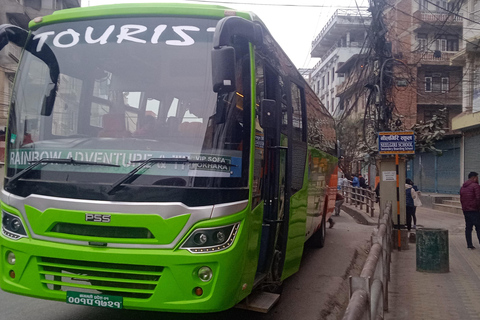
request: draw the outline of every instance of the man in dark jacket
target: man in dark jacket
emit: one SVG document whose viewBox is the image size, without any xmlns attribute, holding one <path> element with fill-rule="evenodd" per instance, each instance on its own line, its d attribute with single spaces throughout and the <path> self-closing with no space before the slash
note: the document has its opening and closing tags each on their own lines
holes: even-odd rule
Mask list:
<svg viewBox="0 0 480 320">
<path fill-rule="evenodd" d="M 359 174 L 358 177 L 359 181 L 359 185 L 361 188 L 365 188 L 366 190 L 367 186 L 366 181 L 364 177 L 363 178 L 362 174 Z"/>
<path fill-rule="evenodd" d="M 466 226 L 465 231 L 465 235 L 468 249 L 475 249 L 472 242 L 472 234 L 473 226 L 475 226 L 477 237 L 480 243 L 480 187 L 478 181 L 479 181 L 477 172 L 470 172 L 468 176 L 468 180 L 464 183 L 460 190 L 460 199 L 465 219 Z"/>
</svg>

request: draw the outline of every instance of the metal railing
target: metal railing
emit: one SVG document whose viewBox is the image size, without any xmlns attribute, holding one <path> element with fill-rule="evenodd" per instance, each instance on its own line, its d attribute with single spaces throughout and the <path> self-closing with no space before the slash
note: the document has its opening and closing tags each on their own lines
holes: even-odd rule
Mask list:
<svg viewBox="0 0 480 320">
<path fill-rule="evenodd" d="M 342 192 L 345 199 L 345 204 L 351 204 L 355 206 L 355 208 L 359 207 L 360 210 L 364 210 L 364 206 L 367 214 L 370 213 L 370 217 L 374 217 L 375 206 L 376 200 L 376 193 L 368 189 L 358 187 L 346 186 L 342 186 Z"/>
<path fill-rule="evenodd" d="M 429 12 L 421 11 L 420 15 L 422 21 L 433 22 L 443 22 L 448 21 L 461 22 L 463 21 L 463 17 L 446 12 L 438 13 L 440 12 Z"/>
<path fill-rule="evenodd" d="M 388 282 L 390 279 L 390 266 L 392 246 L 392 237 L 391 202 L 387 202 L 381 218 L 379 218 L 378 225 L 374 230 L 371 237 L 371 246 L 369 254 L 359 277 L 350 277 L 350 300 L 343 318 L 343 320 L 360 320 L 384 319 L 384 311 L 388 311 Z"/>
</svg>

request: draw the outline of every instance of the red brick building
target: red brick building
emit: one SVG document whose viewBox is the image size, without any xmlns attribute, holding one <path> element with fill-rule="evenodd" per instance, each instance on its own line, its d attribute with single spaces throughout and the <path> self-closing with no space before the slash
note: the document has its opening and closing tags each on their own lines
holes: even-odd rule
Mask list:
<svg viewBox="0 0 480 320">
<path fill-rule="evenodd" d="M 395 80 L 392 97 L 398 113 L 402 115 L 405 128 L 409 129 L 414 123 L 430 119 L 441 107 L 446 107 L 449 118 L 448 128 L 451 128 L 451 119 L 462 112 L 462 85 L 463 71 L 460 63 L 451 63 L 451 59 L 460 49 L 463 24 L 462 19 L 452 12 L 458 12 L 453 2 L 442 1 L 432 2 L 424 0 L 402 0 L 398 1 L 390 1 L 386 8 L 384 17 L 388 30 L 387 38 L 392 44 L 392 53 L 394 58 L 398 59 L 394 66 Z M 410 84 L 405 86 L 405 79 Z"/>
<path fill-rule="evenodd" d="M 392 46 L 393 74 L 385 72 L 385 77 L 392 77 L 393 86 L 390 99 L 395 105 L 395 111 L 407 131 L 413 124 L 429 120 L 443 108 L 446 108 L 449 120 L 446 129 L 447 135 L 434 145 L 442 153 L 420 153 L 418 149 L 415 158 L 407 164 L 407 176 L 413 179 L 423 192 L 458 193 L 460 178 L 460 135 L 452 129 L 452 118 L 462 113 L 462 93 L 463 71 L 461 62 L 452 59 L 463 47 L 462 36 L 463 20 L 459 13 L 459 1 L 403 0 L 396 1 L 388 0 L 384 12 L 384 19 L 388 32 L 386 36 Z"/>
</svg>

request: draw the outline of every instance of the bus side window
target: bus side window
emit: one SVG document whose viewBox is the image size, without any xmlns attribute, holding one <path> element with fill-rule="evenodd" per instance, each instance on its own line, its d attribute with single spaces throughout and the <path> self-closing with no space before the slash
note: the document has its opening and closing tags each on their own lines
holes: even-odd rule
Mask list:
<svg viewBox="0 0 480 320">
<path fill-rule="evenodd" d="M 303 104 L 304 99 L 302 99 L 303 95 L 303 91 L 293 82 L 291 85 L 291 94 L 293 114 L 292 116 L 293 124 L 293 139 L 300 141 L 306 141 L 306 133 L 304 127 L 305 122 L 303 109 L 304 103 Z"/>
</svg>

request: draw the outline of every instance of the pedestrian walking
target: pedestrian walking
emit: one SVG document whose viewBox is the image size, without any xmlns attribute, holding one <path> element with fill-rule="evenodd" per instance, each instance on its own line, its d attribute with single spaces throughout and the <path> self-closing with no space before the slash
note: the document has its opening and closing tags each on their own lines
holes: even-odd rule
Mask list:
<svg viewBox="0 0 480 320">
<path fill-rule="evenodd" d="M 368 186 L 367 186 L 365 178 L 361 175 L 363 174 L 359 174 L 358 177 L 359 183 L 359 187 L 363 189 L 367 189 Z M 364 197 L 362 196 L 366 193 L 362 190 L 359 190 L 359 192 L 363 195 L 360 197 L 362 204 L 364 201 Z"/>
<path fill-rule="evenodd" d="M 359 182 L 359 187 L 364 188 L 366 189 L 367 187 L 366 181 L 364 177 L 363 178 L 362 174 L 359 174 L 358 178 Z"/>
<path fill-rule="evenodd" d="M 412 217 L 414 220 L 414 225 L 416 225 L 415 208 L 414 199 L 418 198 L 416 192 L 413 187 L 413 183 L 410 179 L 406 179 L 405 189 L 406 193 L 406 210 L 407 230 L 411 232 L 412 222 Z"/>
<path fill-rule="evenodd" d="M 329 224 L 329 228 L 333 228 L 333 227 L 335 223 L 331 217 L 328 219 Z"/>
<path fill-rule="evenodd" d="M 412 215 L 413 224 L 412 228 L 415 229 L 417 224 L 416 209 L 417 207 L 422 206 L 422 203 L 420 197 L 421 193 L 418 188 L 411 179 L 407 178 L 406 181 L 407 184 L 411 185 L 413 189 L 415 192 L 416 196 L 413 200 L 414 205 Z"/>
<path fill-rule="evenodd" d="M 472 236 L 473 226 L 475 226 L 477 237 L 480 243 L 480 187 L 478 181 L 479 181 L 477 172 L 470 172 L 468 176 L 468 180 L 463 184 L 460 190 L 460 200 L 465 219 L 466 226 L 465 229 L 465 235 L 467 244 L 467 248 L 471 249 L 475 249 L 474 245 L 473 247 Z"/>
<path fill-rule="evenodd" d="M 337 192 L 336 196 L 335 207 L 335 215 L 338 216 L 340 215 L 340 209 L 342 205 L 344 202 L 344 198 L 341 194 Z"/>
<path fill-rule="evenodd" d="M 355 187 L 359 187 L 360 185 L 359 180 L 356 174 L 354 174 L 353 177 L 352 182 L 352 186 Z"/>
</svg>

